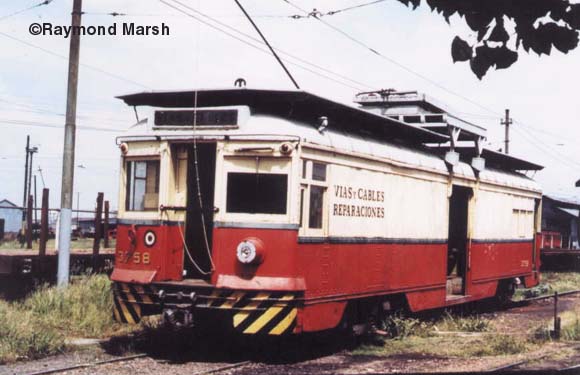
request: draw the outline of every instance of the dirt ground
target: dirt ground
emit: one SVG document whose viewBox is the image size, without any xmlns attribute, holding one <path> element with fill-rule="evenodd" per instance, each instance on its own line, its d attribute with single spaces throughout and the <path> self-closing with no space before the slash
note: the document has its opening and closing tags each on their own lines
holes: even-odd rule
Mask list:
<svg viewBox="0 0 580 375">
<path fill-rule="evenodd" d="M 522 362 L 517 369 L 542 370 L 566 368 L 580 363 L 580 342 L 548 342 L 530 352 L 513 355 L 464 358 L 419 354 L 409 355 L 357 355 L 352 351 L 358 346 L 357 342 L 336 334 L 326 334 L 293 338 L 283 342 L 275 341 L 257 343 L 236 341 L 229 338 L 211 337 L 193 337 L 183 333 L 179 336 L 165 332 L 157 332 L 131 338 L 122 337 L 97 345 L 83 346 L 68 353 L 41 360 L 17 363 L 0 367 L 0 375 L 15 374 L 29 374 L 50 369 L 117 358 L 136 353 L 143 353 L 145 357 L 62 372 L 66 374 L 84 375 L 91 374 L 208 374 L 221 369 L 220 374 L 298 374 L 309 373 L 318 374 L 393 373 L 489 371 L 505 365 Z M 540 300 L 527 305 L 483 314 L 492 321 L 497 333 L 518 335 L 528 333 L 542 324 L 548 324 L 553 316 L 553 302 Z M 574 295 L 560 298 L 560 310 L 580 310 L 580 296 Z M 457 335 L 457 340 L 462 340 L 463 335 Z"/>
</svg>

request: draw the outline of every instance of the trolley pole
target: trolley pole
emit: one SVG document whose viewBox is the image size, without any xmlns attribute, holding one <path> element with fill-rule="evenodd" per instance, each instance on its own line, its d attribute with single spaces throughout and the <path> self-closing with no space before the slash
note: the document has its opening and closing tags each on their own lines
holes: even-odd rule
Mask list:
<svg viewBox="0 0 580 375">
<path fill-rule="evenodd" d="M 505 154 L 509 154 L 509 126 L 513 123 L 511 118 L 509 116 L 509 109 L 505 109 L 505 120 L 501 120 L 501 124 L 505 126 L 505 138 L 504 142 L 505 144 L 505 148 L 504 152 Z"/>
<path fill-rule="evenodd" d="M 74 167 L 76 122 L 76 113 L 80 44 L 80 37 L 79 33 L 72 33 L 70 42 L 69 55 L 67 99 L 63 155 L 63 165 L 61 191 L 61 203 L 59 231 L 58 267 L 57 280 L 58 286 L 67 286 L 69 281 L 71 226 L 72 205 L 73 195 Z M 82 0 L 74 0 L 73 4 L 72 21 L 72 29 L 79 28 L 81 24 L 82 6 Z"/>
</svg>

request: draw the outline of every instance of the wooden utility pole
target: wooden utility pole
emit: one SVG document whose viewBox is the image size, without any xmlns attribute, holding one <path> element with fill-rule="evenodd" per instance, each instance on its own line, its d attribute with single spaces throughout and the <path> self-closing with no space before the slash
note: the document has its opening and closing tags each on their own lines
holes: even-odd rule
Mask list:
<svg viewBox="0 0 580 375">
<path fill-rule="evenodd" d="M 109 202 L 108 200 L 104 202 L 104 217 L 103 234 L 104 248 L 108 248 L 109 246 L 109 236 L 108 231 L 109 233 Z"/>
<path fill-rule="evenodd" d="M 505 148 L 504 152 L 505 154 L 509 154 L 509 126 L 513 123 L 511 118 L 509 116 L 509 109 L 505 109 L 505 120 L 501 120 L 501 124 L 505 126 L 505 138 L 504 142 L 505 144 Z"/>
<path fill-rule="evenodd" d="M 26 237 L 27 249 L 32 249 L 32 222 L 33 200 L 33 196 L 29 195 L 28 199 L 26 223 Z"/>
<path fill-rule="evenodd" d="M 59 227 L 58 267 L 57 282 L 59 286 L 64 286 L 68 285 L 69 279 L 70 255 L 71 227 L 72 202 L 73 198 L 74 164 L 76 121 L 76 115 L 79 61 L 80 47 L 80 34 L 73 32 L 70 39 L 68 74 L 67 101 L 64 140 L 62 181 L 61 188 L 61 205 Z M 72 21 L 72 30 L 79 29 L 81 24 L 82 6 L 82 0 L 74 0 L 73 4 Z"/>
<path fill-rule="evenodd" d="M 27 139 L 25 151 L 26 155 L 25 167 L 24 176 L 24 184 L 23 201 L 22 208 L 23 206 L 22 215 L 22 220 L 21 231 L 23 237 L 24 235 L 26 219 L 26 208 L 28 193 L 27 195 L 28 182 L 27 184 L 28 174 L 29 149 L 30 143 L 30 137 L 31 136 L 27 135 Z"/>
<path fill-rule="evenodd" d="M 39 254 L 42 258 L 46 253 L 46 245 L 48 238 L 48 225 L 49 193 L 49 189 L 44 188 L 42 194 L 41 222 L 40 234 L 39 249 Z"/>
<path fill-rule="evenodd" d="M 96 272 L 98 264 L 98 259 L 100 242 L 102 235 L 102 218 L 103 202 L 103 198 L 104 194 L 99 191 L 96 202 L 97 204 L 95 215 L 94 224 L 95 228 L 93 246 L 93 272 Z"/>
<path fill-rule="evenodd" d="M 37 207 L 37 186 L 36 181 L 37 183 L 36 175 L 35 173 L 34 178 L 34 221 L 35 225 L 38 224 Z M 32 166 L 31 167 L 32 169 Z"/>
</svg>

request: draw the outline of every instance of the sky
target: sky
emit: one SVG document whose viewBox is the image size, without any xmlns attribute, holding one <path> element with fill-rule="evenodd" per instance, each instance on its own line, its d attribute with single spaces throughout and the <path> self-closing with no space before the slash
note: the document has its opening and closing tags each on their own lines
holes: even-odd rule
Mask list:
<svg viewBox="0 0 580 375">
<path fill-rule="evenodd" d="M 480 82 L 466 63 L 453 63 L 450 52 L 451 42 L 457 34 L 465 40 L 476 37 L 457 15 L 448 23 L 424 5 L 414 11 L 395 0 L 389 0 L 323 17 L 334 29 L 312 18 L 291 18 L 302 13 L 284 0 L 243 0 L 243 4 L 283 59 L 302 89 L 341 102 L 350 103 L 357 92 L 377 89 L 418 90 L 444 103 L 458 115 L 488 129 L 488 148 L 496 150 L 502 147 L 504 128 L 499 124 L 505 109 L 509 107 L 514 123 L 511 129 L 510 153 L 545 166 L 534 177 L 547 193 L 565 196 L 580 195 L 573 183 L 580 178 L 580 155 L 577 151 L 580 134 L 580 107 L 577 103 L 577 89 L 580 85 L 580 48 L 565 55 L 555 50 L 549 58 L 521 52 L 518 61 L 508 70 L 490 71 Z M 81 38 L 74 193 L 82 209 L 92 209 L 98 192 L 103 191 L 113 210 L 117 207 L 119 156 L 115 138 L 135 122 L 133 109 L 124 105 L 116 96 L 141 91 L 232 87 L 235 80 L 242 76 L 252 88 L 292 89 L 293 85 L 273 57 L 258 40 L 258 35 L 232 0 L 83 0 L 83 25 L 110 26 L 116 22 L 119 34 L 123 22 L 144 26 L 167 24 L 171 35 L 145 36 L 85 36 Z M 67 79 L 68 39 L 58 35 L 31 35 L 29 28 L 32 23 L 50 23 L 54 26 L 69 26 L 73 0 L 53 0 L 50 4 L 15 13 L 42 2 L 38 0 L 0 2 L 0 197 L 22 205 L 23 192 L 26 134 L 40 151 L 33 157 L 39 195 L 43 185 L 50 188 L 50 207 L 59 207 Z M 306 10 L 332 11 L 366 2 L 349 0 L 291 0 L 292 4 Z M 192 16 L 209 23 L 221 31 L 201 23 Z M 365 46 L 376 49 L 382 56 L 372 53 Z M 201 16 L 196 11 L 211 17 L 215 22 Z M 112 11 L 126 15 L 113 17 Z"/>
</svg>

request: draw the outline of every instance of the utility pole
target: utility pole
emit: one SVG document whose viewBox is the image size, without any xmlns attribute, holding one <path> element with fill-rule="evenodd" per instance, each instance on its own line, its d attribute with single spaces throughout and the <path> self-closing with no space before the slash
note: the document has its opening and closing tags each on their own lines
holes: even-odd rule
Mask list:
<svg viewBox="0 0 580 375">
<path fill-rule="evenodd" d="M 80 34 L 72 32 L 69 51 L 67 101 L 63 156 L 63 166 L 61 190 L 61 203 L 59 231 L 58 267 L 57 282 L 60 287 L 68 285 L 69 279 L 70 253 L 71 227 L 71 220 L 73 193 L 75 144 L 76 122 L 76 114 L 78 79 L 79 58 L 80 48 Z M 82 0 L 74 0 L 73 4 L 72 21 L 72 30 L 79 29 L 81 24 L 82 6 Z"/>
<path fill-rule="evenodd" d="M 38 222 L 37 211 L 37 186 L 36 181 L 37 183 L 36 175 L 35 173 L 34 178 L 34 220 L 35 226 Z"/>
<path fill-rule="evenodd" d="M 32 147 L 28 149 L 29 156 L 28 175 L 28 186 L 27 191 L 28 195 L 32 195 L 32 191 L 31 187 L 32 181 L 33 158 L 33 154 L 37 152 L 38 152 L 38 147 Z"/>
<path fill-rule="evenodd" d="M 26 214 L 27 194 L 28 182 L 27 184 L 28 174 L 28 167 L 29 153 L 30 137 L 31 136 L 27 135 L 27 141 L 25 150 L 26 154 L 25 168 L 24 177 L 24 184 L 23 201 L 22 208 L 23 206 L 22 217 L 22 224 L 21 226 L 22 234 L 24 237 L 24 233 L 26 218 Z"/>
<path fill-rule="evenodd" d="M 505 109 L 505 120 L 501 120 L 501 124 L 505 126 L 505 141 L 504 139 L 505 147 L 505 154 L 509 154 L 509 126 L 513 123 L 511 118 L 509 116 L 509 109 Z"/>
</svg>

